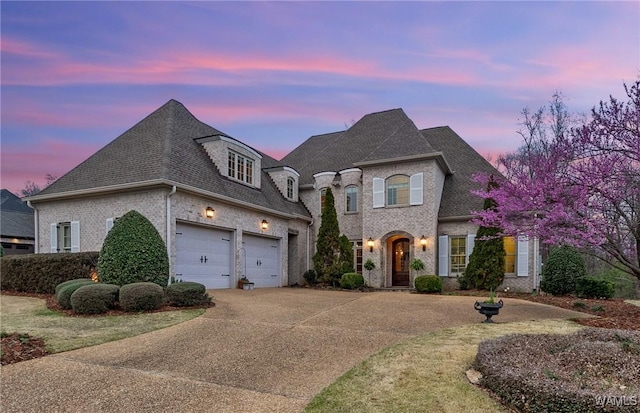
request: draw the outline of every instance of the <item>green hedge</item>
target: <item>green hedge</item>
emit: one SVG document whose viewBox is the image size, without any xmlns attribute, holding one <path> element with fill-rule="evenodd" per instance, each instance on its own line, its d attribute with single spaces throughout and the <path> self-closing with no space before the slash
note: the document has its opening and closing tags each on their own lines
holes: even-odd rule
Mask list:
<svg viewBox="0 0 640 413">
<path fill-rule="evenodd" d="M 608 299 L 613 297 L 615 293 L 615 285 L 613 282 L 600 278 L 588 277 L 576 280 L 576 294 L 582 298 L 603 298 Z"/>
<path fill-rule="evenodd" d="M 350 272 L 342 275 L 340 282 L 341 288 L 348 289 L 353 289 L 358 288 L 364 286 L 364 279 L 362 275 L 357 273 Z"/>
<path fill-rule="evenodd" d="M 206 289 L 204 285 L 196 282 L 182 282 L 178 283 L 173 283 L 166 288 L 166 295 L 168 304 L 170 305 L 183 307 L 184 306 L 193 306 L 207 304 L 211 302 L 211 297 L 206 293 Z"/>
<path fill-rule="evenodd" d="M 3 256 L 0 260 L 0 289 L 4 290 L 37 293 L 54 294 L 56 286 L 65 281 L 81 278 L 89 278 L 92 270 L 96 268 L 98 259 L 98 252 L 83 252 L 79 253 L 56 253 Z"/>
<path fill-rule="evenodd" d="M 68 283 L 60 288 L 57 287 L 56 300 L 59 306 L 64 309 L 72 309 L 71 301 L 71 297 L 73 293 L 81 287 L 87 285 L 94 283 L 90 280 L 86 280 L 82 279 L 74 282 Z"/>
<path fill-rule="evenodd" d="M 119 303 L 122 310 L 127 311 L 149 311 L 159 309 L 162 305 L 164 303 L 165 295 L 164 289 L 157 284 L 150 282 L 142 282 L 136 283 L 127 284 L 121 287 L 119 293 Z"/>
<path fill-rule="evenodd" d="M 420 293 L 440 293 L 443 287 L 443 283 L 441 277 L 434 275 L 424 275 L 416 277 L 415 282 L 416 291 Z"/>
<path fill-rule="evenodd" d="M 82 314 L 98 314 L 106 312 L 110 309 L 115 308 L 118 296 L 119 286 L 110 284 L 93 283 L 91 284 L 83 285 L 79 288 L 71 295 L 70 301 L 72 309 L 77 313 Z"/>
</svg>

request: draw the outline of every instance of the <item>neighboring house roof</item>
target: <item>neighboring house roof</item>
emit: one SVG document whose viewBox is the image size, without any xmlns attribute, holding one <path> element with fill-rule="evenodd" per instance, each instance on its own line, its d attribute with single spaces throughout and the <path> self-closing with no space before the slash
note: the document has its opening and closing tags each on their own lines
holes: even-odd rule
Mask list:
<svg viewBox="0 0 640 413">
<path fill-rule="evenodd" d="M 34 226 L 34 211 L 26 205 L 22 200 L 5 188 L 0 191 L 0 235 L 4 238 L 21 238 L 34 239 L 35 235 Z"/>
<path fill-rule="evenodd" d="M 308 185 L 313 183 L 313 175 L 320 172 L 338 171 L 353 167 L 355 163 L 380 161 L 388 159 L 414 156 L 418 154 L 435 154 L 436 152 L 420 133 L 418 129 L 401 108 L 366 115 L 347 130 L 323 135 L 313 136 L 284 157 L 281 161 L 297 170 L 300 174 L 300 185 Z"/>
<path fill-rule="evenodd" d="M 473 181 L 473 175 L 479 172 L 483 172 L 499 176 L 500 174 L 492 165 L 448 126 L 424 129 L 420 131 L 433 148 L 443 153 L 453 172 L 446 176 L 439 213 L 439 218 L 447 218 L 467 216 L 473 211 L 482 210 L 484 200 L 480 197 L 471 194 L 471 190 L 480 188 L 478 184 Z"/>
<path fill-rule="evenodd" d="M 179 101 L 171 100 L 101 149 L 85 161 L 32 198 L 34 202 L 49 198 L 53 195 L 112 186 L 159 180 L 184 185 L 233 199 L 285 213 L 309 216 L 308 210 L 300 203 L 286 200 L 266 173 L 262 172 L 262 189 L 252 188 L 222 176 L 203 148 L 194 139 L 213 136 L 229 137 L 222 132 L 198 120 Z M 262 157 L 262 166 L 266 168 L 281 165 L 278 161 L 256 150 Z"/>
</svg>

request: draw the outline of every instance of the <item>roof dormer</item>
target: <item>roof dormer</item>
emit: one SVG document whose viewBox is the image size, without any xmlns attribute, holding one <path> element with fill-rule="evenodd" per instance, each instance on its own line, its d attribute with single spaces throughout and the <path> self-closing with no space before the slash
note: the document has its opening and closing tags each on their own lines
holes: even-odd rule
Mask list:
<svg viewBox="0 0 640 413">
<path fill-rule="evenodd" d="M 221 135 L 197 138 L 196 142 L 202 145 L 213 162 L 222 175 L 237 182 L 257 188 L 261 188 L 261 162 L 262 156 L 257 151 L 241 142 L 227 136 Z"/>
<path fill-rule="evenodd" d="M 292 168 L 285 166 L 279 166 L 271 168 L 265 170 L 269 175 L 280 191 L 285 198 L 290 201 L 298 202 L 299 180 L 300 174 Z"/>
</svg>

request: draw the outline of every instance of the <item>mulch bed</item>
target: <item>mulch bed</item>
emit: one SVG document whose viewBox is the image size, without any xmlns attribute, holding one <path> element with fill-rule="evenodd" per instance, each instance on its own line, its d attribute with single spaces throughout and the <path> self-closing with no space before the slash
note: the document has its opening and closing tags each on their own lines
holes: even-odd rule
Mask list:
<svg viewBox="0 0 640 413">
<path fill-rule="evenodd" d="M 559 307 L 586 313 L 598 316 L 598 318 L 578 319 L 573 320 L 582 325 L 602 328 L 617 329 L 640 330 L 640 307 L 626 303 L 621 299 L 600 300 L 596 299 L 583 299 L 575 297 L 559 297 L 547 295 L 516 294 L 511 293 L 507 294 L 500 294 L 501 297 L 516 298 Z M 6 365 L 47 355 L 43 340 L 22 334 L 12 333 L 1 338 L 1 364 Z M 63 310 L 57 304 L 54 296 L 50 294 L 37 294 L 3 291 L 2 294 L 34 297 L 45 299 L 49 308 L 69 316 L 82 317 L 97 317 L 88 315 L 79 315 L 70 310 Z M 155 312 L 180 310 L 186 307 L 164 306 Z M 110 310 L 109 312 L 97 316 L 132 314 L 119 310 Z M 467 295 L 487 295 L 485 291 L 468 291 L 461 293 Z"/>
</svg>

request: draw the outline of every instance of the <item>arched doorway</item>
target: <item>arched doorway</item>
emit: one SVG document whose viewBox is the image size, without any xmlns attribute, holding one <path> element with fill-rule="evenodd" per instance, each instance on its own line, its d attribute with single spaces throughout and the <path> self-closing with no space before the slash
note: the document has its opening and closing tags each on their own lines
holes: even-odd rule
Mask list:
<svg viewBox="0 0 640 413">
<path fill-rule="evenodd" d="M 409 286 L 410 274 L 410 241 L 406 238 L 398 238 L 392 242 L 392 286 Z"/>
</svg>

